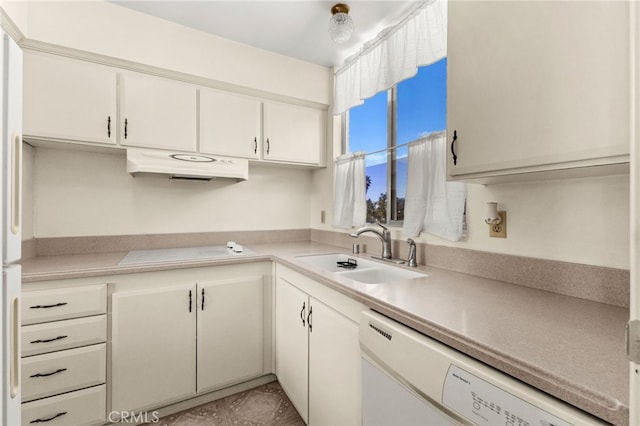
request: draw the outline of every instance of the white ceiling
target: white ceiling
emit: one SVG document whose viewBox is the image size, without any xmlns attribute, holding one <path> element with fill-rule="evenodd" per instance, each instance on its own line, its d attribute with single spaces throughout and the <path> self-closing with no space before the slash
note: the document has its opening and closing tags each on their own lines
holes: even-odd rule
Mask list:
<svg viewBox="0 0 640 426">
<path fill-rule="evenodd" d="M 110 0 L 112 3 L 225 38 L 309 62 L 325 66 L 341 65 L 346 57 L 354 53 L 367 41 L 373 38 L 383 29 L 395 24 L 410 12 L 416 1 L 396 0 L 375 1 L 367 0 L 352 0 L 348 2 L 355 27 L 352 39 L 343 44 L 337 44 L 331 40 L 328 34 L 328 23 L 331 16 L 330 8 L 339 1 L 313 0 L 294 0 L 282 1 L 260 0 L 249 1 L 239 0 L 203 0 L 199 1 L 185 0 Z"/>
</svg>

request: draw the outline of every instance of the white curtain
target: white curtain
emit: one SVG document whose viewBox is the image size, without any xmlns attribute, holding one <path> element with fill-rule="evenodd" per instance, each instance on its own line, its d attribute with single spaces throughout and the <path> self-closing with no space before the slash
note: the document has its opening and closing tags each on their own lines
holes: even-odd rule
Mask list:
<svg viewBox="0 0 640 426">
<path fill-rule="evenodd" d="M 335 182 L 333 218 L 333 226 L 340 228 L 350 228 L 354 226 L 361 226 L 365 224 L 366 220 L 366 207 L 365 194 L 366 190 L 365 165 L 365 159 L 364 152 L 359 152 L 341 156 L 336 159 L 335 166 Z"/>
<path fill-rule="evenodd" d="M 391 87 L 400 82 L 415 75 L 419 66 L 435 63 L 446 56 L 447 48 L 447 0 L 431 0 L 421 1 L 411 14 L 398 24 L 381 32 L 375 39 L 368 43 L 356 54 L 346 60 L 344 64 L 335 73 L 333 114 L 340 114 L 357 105 L 362 104 L 363 100 Z"/>
<path fill-rule="evenodd" d="M 439 132 L 420 139 L 408 146 L 408 174 L 405 203 L 403 233 L 408 236 L 413 237 L 423 231 L 451 241 L 457 241 L 462 239 L 465 202 L 466 198 L 466 184 L 457 182 L 446 182 L 446 132 Z"/>
</svg>

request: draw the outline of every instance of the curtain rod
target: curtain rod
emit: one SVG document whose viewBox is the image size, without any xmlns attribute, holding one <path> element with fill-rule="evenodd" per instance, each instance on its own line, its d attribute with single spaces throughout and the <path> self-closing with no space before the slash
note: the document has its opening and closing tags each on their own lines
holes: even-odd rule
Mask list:
<svg viewBox="0 0 640 426">
<path fill-rule="evenodd" d="M 427 135 L 406 143 L 385 148 L 376 151 L 365 153 L 365 157 L 367 156 L 376 154 L 384 152 L 390 152 L 393 150 L 407 146 L 412 144 L 434 139 L 441 136 L 446 135 L 446 129 L 441 131 L 433 132 Z"/>
</svg>

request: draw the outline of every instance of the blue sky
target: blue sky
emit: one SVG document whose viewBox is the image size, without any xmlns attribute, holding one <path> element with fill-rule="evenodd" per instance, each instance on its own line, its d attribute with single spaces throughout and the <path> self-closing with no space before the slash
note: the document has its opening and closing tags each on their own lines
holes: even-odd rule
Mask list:
<svg viewBox="0 0 640 426">
<path fill-rule="evenodd" d="M 400 83 L 397 92 L 397 144 L 405 144 L 429 133 L 446 129 L 446 70 L 447 62 L 446 58 L 431 65 L 420 68 L 416 76 Z M 349 120 L 349 152 L 362 151 L 371 152 L 385 148 L 387 143 L 387 91 L 366 100 L 363 105 L 351 109 Z M 371 177 L 372 185 L 366 197 L 376 201 L 380 193 L 386 192 L 386 164 L 386 152 L 366 157 L 367 175 Z M 401 161 L 398 165 L 398 172 L 405 175 L 398 177 L 398 196 L 403 198 L 406 186 L 406 161 Z M 407 148 L 400 148 L 397 152 L 399 159 L 406 156 Z"/>
</svg>

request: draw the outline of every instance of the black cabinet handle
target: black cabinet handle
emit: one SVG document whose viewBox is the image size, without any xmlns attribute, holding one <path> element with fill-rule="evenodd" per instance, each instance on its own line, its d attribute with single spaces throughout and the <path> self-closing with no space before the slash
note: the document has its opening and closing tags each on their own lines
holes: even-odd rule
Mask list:
<svg viewBox="0 0 640 426">
<path fill-rule="evenodd" d="M 303 328 L 306 324 L 305 318 L 305 314 L 306 302 L 303 302 L 302 308 L 300 314 L 301 319 L 302 323 Z"/>
<path fill-rule="evenodd" d="M 267 147 L 266 152 L 268 156 L 270 149 L 270 145 L 269 138 L 267 138 L 266 143 L 267 143 Z"/>
<path fill-rule="evenodd" d="M 203 312 L 204 309 L 205 301 L 205 291 L 203 287 L 201 294 L 202 294 L 201 308 Z"/>
<path fill-rule="evenodd" d="M 58 369 L 50 373 L 37 373 L 33 375 L 30 376 L 30 378 L 47 377 L 67 371 L 67 368 L 60 368 L 62 369 Z"/>
<path fill-rule="evenodd" d="M 451 151 L 452 155 L 453 163 L 455 166 L 457 163 L 457 156 L 455 152 L 455 149 L 454 145 L 457 139 L 457 133 L 455 129 L 454 131 L 453 138 L 451 144 Z"/>
<path fill-rule="evenodd" d="M 40 339 L 29 342 L 32 344 L 41 343 L 46 343 L 54 341 L 63 339 L 69 337 L 66 335 L 62 335 L 54 338 L 48 339 Z"/>
<path fill-rule="evenodd" d="M 58 307 L 63 306 L 69 304 L 66 302 L 60 302 L 55 304 L 49 305 L 38 305 L 30 306 L 30 309 L 46 309 Z"/>
<path fill-rule="evenodd" d="M 124 138 L 127 139 L 128 135 L 128 120 L 129 119 L 125 118 L 124 134 Z"/>
<path fill-rule="evenodd" d="M 192 312 L 192 292 L 190 289 L 189 294 L 189 312 Z"/>
<path fill-rule="evenodd" d="M 254 154 L 257 154 L 257 137 L 255 137 L 254 140 Z"/>
<path fill-rule="evenodd" d="M 60 412 L 53 416 L 49 418 L 43 419 L 38 419 L 30 421 L 30 424 L 38 423 L 42 423 L 51 421 L 62 416 L 67 414 L 66 410 L 65 412 Z"/>
<path fill-rule="evenodd" d="M 310 304 L 309 308 L 309 312 L 307 320 L 309 328 L 309 331 L 312 332 L 312 307 Z"/>
<path fill-rule="evenodd" d="M 110 139 L 111 135 L 111 119 L 109 115 L 108 117 L 107 126 L 107 130 L 108 136 Z"/>
</svg>

